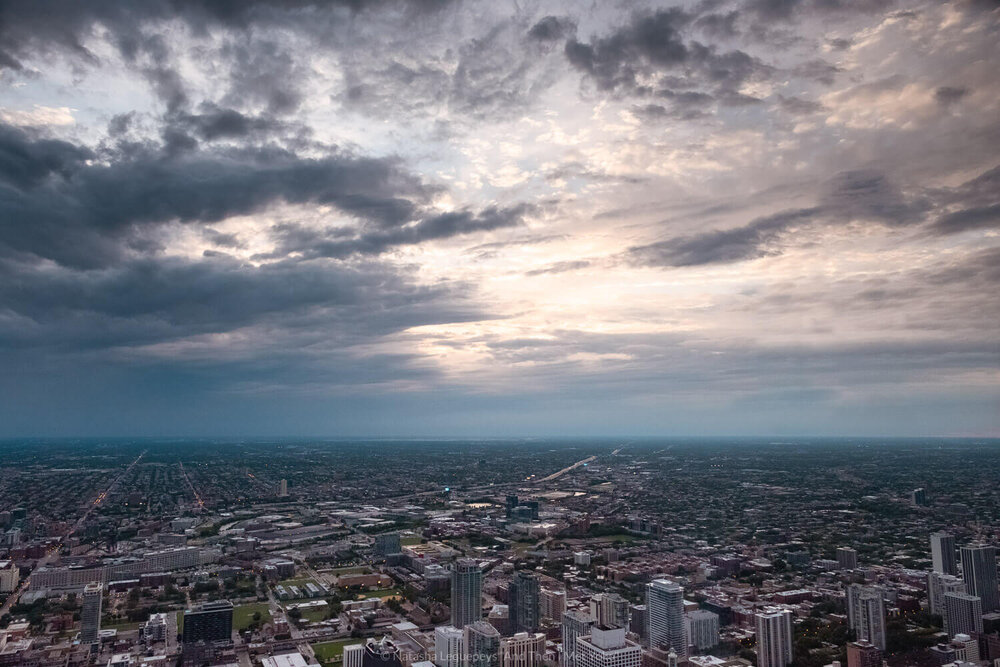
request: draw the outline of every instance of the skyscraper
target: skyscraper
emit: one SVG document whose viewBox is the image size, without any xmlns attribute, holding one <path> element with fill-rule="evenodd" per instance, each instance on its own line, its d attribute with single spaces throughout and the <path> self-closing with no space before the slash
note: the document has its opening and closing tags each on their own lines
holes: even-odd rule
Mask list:
<svg viewBox="0 0 1000 667">
<path fill-rule="evenodd" d="M 540 594 L 540 612 L 542 617 L 551 619 L 558 622 L 562 620 L 562 615 L 566 607 L 566 592 L 546 589 L 541 589 Z"/>
<path fill-rule="evenodd" d="M 648 638 L 648 616 L 647 607 L 643 604 L 630 605 L 629 611 L 630 617 L 630 631 L 639 636 L 642 644 L 646 646 Z"/>
<path fill-rule="evenodd" d="M 700 651 L 705 651 L 713 648 L 719 644 L 719 615 L 706 610 L 696 610 L 686 614 L 686 619 L 688 643 L 694 646 Z"/>
<path fill-rule="evenodd" d="M 953 575 L 957 575 L 958 571 L 956 553 L 955 540 L 954 536 L 945 532 L 935 532 L 930 535 L 932 558 L 932 568 L 936 572 Z"/>
<path fill-rule="evenodd" d="M 882 651 L 867 641 L 850 642 L 847 647 L 847 667 L 882 667 Z"/>
<path fill-rule="evenodd" d="M 853 548 L 847 547 L 839 547 L 836 552 L 839 569 L 853 570 L 857 568 L 857 552 Z"/>
<path fill-rule="evenodd" d="M 496 628 L 485 621 L 480 620 L 464 627 L 464 646 L 467 657 L 467 667 L 499 667 L 500 657 L 500 635 Z"/>
<path fill-rule="evenodd" d="M 858 640 L 865 640 L 883 651 L 886 649 L 885 608 L 882 589 L 878 587 L 869 587 L 856 584 L 848 588 L 847 594 L 849 626 L 855 631 Z"/>
<path fill-rule="evenodd" d="M 672 649 L 681 657 L 687 656 L 687 645 L 684 624 L 683 588 L 677 583 L 658 578 L 647 585 L 646 594 L 646 604 L 649 622 L 648 634 L 650 648 Z"/>
<path fill-rule="evenodd" d="M 500 639 L 500 667 L 541 667 L 544 661 L 546 640 L 544 633 L 533 633 L 519 632 L 510 637 Z"/>
<path fill-rule="evenodd" d="M 928 572 L 928 603 L 930 613 L 944 616 L 945 611 L 944 602 L 944 594 L 953 592 L 965 593 L 966 589 L 965 582 L 955 576 L 938 572 Z"/>
<path fill-rule="evenodd" d="M 563 667 L 577 667 L 576 656 L 577 656 L 576 639 L 581 636 L 588 635 L 594 623 L 593 617 L 586 613 L 573 610 L 564 612 L 561 625 L 562 633 L 562 661 Z"/>
<path fill-rule="evenodd" d="M 376 534 L 374 540 L 374 555 L 379 558 L 383 558 L 389 555 L 401 553 L 401 545 L 400 534 L 396 532 Z"/>
<path fill-rule="evenodd" d="M 232 640 L 233 618 L 234 607 L 231 602 L 224 600 L 204 603 L 192 609 L 186 610 L 183 617 L 183 643 L 188 644 L 199 642 L 228 642 Z"/>
<path fill-rule="evenodd" d="M 523 570 L 515 572 L 509 586 L 509 619 L 512 633 L 533 633 L 538 629 L 540 613 L 539 584 L 537 577 L 533 573 Z"/>
<path fill-rule="evenodd" d="M 451 625 L 460 628 L 480 620 L 482 616 L 482 572 L 477 560 L 464 558 L 456 561 L 453 566 L 451 592 Z"/>
<path fill-rule="evenodd" d="M 629 622 L 629 602 L 616 593 L 605 593 L 592 596 L 590 605 L 591 613 L 598 625 L 610 627 L 628 628 Z"/>
<path fill-rule="evenodd" d="M 464 631 L 452 626 L 437 626 L 435 630 L 435 656 L 434 663 L 439 667 L 464 667 L 465 660 L 464 643 Z"/>
<path fill-rule="evenodd" d="M 793 639 L 791 611 L 777 607 L 769 607 L 756 614 L 757 663 L 758 667 L 784 667 L 792 662 L 793 654 L 792 637 Z"/>
<path fill-rule="evenodd" d="M 365 647 L 363 643 L 348 645 L 343 647 L 342 658 L 342 667 L 363 667 L 363 658 L 365 651 Z"/>
<path fill-rule="evenodd" d="M 961 546 L 962 575 L 968 594 L 981 597 L 983 614 L 1000 610 L 1000 592 L 998 592 L 997 565 L 996 550 L 994 546 L 980 545 Z"/>
<path fill-rule="evenodd" d="M 639 667 L 641 660 L 641 647 L 625 638 L 626 629 L 620 627 L 603 629 L 598 626 L 594 626 L 590 635 L 581 636 L 577 640 L 577 667 Z"/>
<path fill-rule="evenodd" d="M 281 479 L 279 483 L 279 496 L 284 497 L 288 496 L 288 485 L 286 479 Z"/>
<path fill-rule="evenodd" d="M 80 641 L 84 644 L 92 644 L 99 641 L 100 634 L 102 603 L 102 583 L 91 583 L 86 585 L 84 589 L 81 616 L 81 624 Z"/>
<path fill-rule="evenodd" d="M 983 614 L 981 600 L 978 596 L 971 595 L 964 593 L 945 593 L 944 598 L 944 630 L 951 637 L 961 634 L 983 633 Z"/>
</svg>

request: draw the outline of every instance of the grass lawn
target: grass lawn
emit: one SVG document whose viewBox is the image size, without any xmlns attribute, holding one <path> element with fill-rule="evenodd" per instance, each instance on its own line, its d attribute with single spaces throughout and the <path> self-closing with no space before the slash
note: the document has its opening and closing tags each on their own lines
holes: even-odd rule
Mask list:
<svg viewBox="0 0 1000 667">
<path fill-rule="evenodd" d="M 176 614 L 176 619 L 177 631 L 179 634 L 183 634 L 184 616 L 184 612 L 179 610 Z"/>
<path fill-rule="evenodd" d="M 246 629 L 253 622 L 253 614 L 260 611 L 261 617 L 261 624 L 267 623 L 271 620 L 271 616 L 268 603 L 257 603 L 253 604 L 240 606 L 234 609 L 233 622 L 233 626 L 234 630 L 241 631 Z"/>
<path fill-rule="evenodd" d="M 344 646 L 363 643 L 361 639 L 354 638 L 313 644 L 312 647 L 318 660 L 325 665 L 341 661 Z"/>
<path fill-rule="evenodd" d="M 328 606 L 311 609 L 301 610 L 302 618 L 311 622 L 316 622 L 325 620 L 330 607 Z"/>
<path fill-rule="evenodd" d="M 319 585 L 313 578 L 307 577 L 306 578 L 292 579 L 282 581 L 277 585 L 282 585 L 291 593 L 289 586 L 297 586 L 303 594 L 296 598 L 288 598 L 291 599 L 305 599 L 311 597 L 306 594 L 305 584 L 312 583 Z"/>
<path fill-rule="evenodd" d="M 286 587 L 294 585 L 301 588 L 310 583 L 316 583 L 314 579 L 310 577 L 303 577 L 301 578 L 289 579 L 278 582 L 277 586 L 278 585 L 282 585 Z"/>
<path fill-rule="evenodd" d="M 101 627 L 103 629 L 116 629 L 120 632 L 138 629 L 142 624 L 141 622 L 106 623 L 102 622 Z"/>
<path fill-rule="evenodd" d="M 420 544 L 422 538 L 418 536 L 408 536 L 406 537 L 401 537 L 400 542 L 401 546 Z"/>
<path fill-rule="evenodd" d="M 357 599 L 361 600 L 374 597 L 385 598 L 401 595 L 399 589 L 395 588 L 389 588 L 385 589 L 377 589 L 368 591 L 364 591 L 358 594 Z"/>
<path fill-rule="evenodd" d="M 371 572 L 370 568 L 366 566 L 351 566 L 349 567 L 335 568 L 329 571 L 337 575 L 352 574 L 366 574 Z"/>
</svg>

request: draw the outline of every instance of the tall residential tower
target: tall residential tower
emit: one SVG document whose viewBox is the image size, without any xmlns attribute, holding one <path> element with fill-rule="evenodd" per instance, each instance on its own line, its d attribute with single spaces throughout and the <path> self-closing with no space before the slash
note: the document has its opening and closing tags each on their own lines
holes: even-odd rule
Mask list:
<svg viewBox="0 0 1000 667">
<path fill-rule="evenodd" d="M 456 561 L 453 565 L 451 591 L 451 625 L 457 628 L 462 628 L 482 619 L 482 571 L 477 560 L 466 558 Z"/>
</svg>

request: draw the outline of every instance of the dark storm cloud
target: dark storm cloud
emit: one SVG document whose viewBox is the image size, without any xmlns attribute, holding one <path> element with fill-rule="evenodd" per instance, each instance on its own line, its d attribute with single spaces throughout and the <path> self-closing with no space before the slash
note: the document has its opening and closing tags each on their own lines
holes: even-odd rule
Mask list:
<svg viewBox="0 0 1000 667">
<path fill-rule="evenodd" d="M 100 64 L 98 56 L 87 48 L 87 41 L 104 31 L 125 62 L 147 80 L 153 92 L 172 113 L 186 109 L 191 101 L 188 86 L 185 82 L 165 29 L 170 21 L 182 21 L 196 37 L 210 36 L 217 27 L 240 35 L 226 44 L 218 56 L 228 67 L 228 91 L 220 98 L 226 106 L 263 104 L 270 113 L 285 114 L 295 111 L 301 103 L 304 69 L 296 61 L 293 52 L 258 34 L 273 29 L 287 30 L 324 43 L 331 28 L 377 12 L 388 12 L 404 22 L 421 15 L 432 15 L 452 3 L 448 0 L 413 0 L 402 3 L 354 0 L 256 0 L 215 2 L 208 0 L 146 0 L 142 2 L 50 0 L 27 2 L 0 0 L 0 66 L 23 71 L 24 61 L 57 54 L 67 57 L 77 72 Z"/>
<path fill-rule="evenodd" d="M 949 106 L 959 101 L 969 93 L 968 89 L 960 87 L 944 86 L 936 89 L 935 94 L 935 99 L 944 106 Z"/>
<path fill-rule="evenodd" d="M 225 108 L 209 103 L 202 103 L 198 113 L 181 113 L 167 117 L 168 123 L 175 128 L 191 132 L 203 141 L 212 141 L 220 139 L 238 139 L 259 137 L 292 129 L 293 125 L 266 114 L 256 116 L 245 114 L 230 108 Z"/>
<path fill-rule="evenodd" d="M 404 170 L 397 160 L 359 157 L 338 151 L 324 158 L 302 158 L 281 149 L 253 148 L 214 153 L 194 152 L 174 158 L 160 151 L 141 151 L 116 161 L 84 163 L 88 150 L 63 142 L 34 138 L 23 132 L 5 127 L 0 128 L 0 216 L 6 223 L 0 227 L 0 251 L 38 256 L 75 266 L 101 266 L 120 258 L 123 239 L 133 236 L 144 225 L 168 222 L 216 222 L 233 215 L 251 213 L 275 202 L 328 204 L 381 228 L 400 226 L 413 218 L 419 203 L 435 190 Z"/>
<path fill-rule="evenodd" d="M 349 328 L 358 339 L 408 326 L 465 317 L 473 310 L 463 302 L 463 286 L 417 286 L 395 268 L 373 262 L 349 265 L 324 262 L 282 262 L 256 267 L 232 259 L 216 258 L 199 261 L 169 259 L 128 261 L 113 268 L 93 271 L 0 265 L 0 301 L 6 314 L 0 318 L 0 347 L 56 346 L 71 349 L 147 344 L 204 334 L 225 332 L 268 321 L 275 330 L 312 326 L 315 318 L 340 321 L 334 328 L 328 321 L 327 334 Z M 381 316 L 367 320 L 365 310 L 377 308 L 385 313 L 396 312 L 400 317 Z"/>
<path fill-rule="evenodd" d="M 271 114 L 286 114 L 296 111 L 302 100 L 301 83 L 307 78 L 305 69 L 296 63 L 292 53 L 270 40 L 258 40 L 250 43 L 244 42 L 232 43 L 223 48 L 223 55 L 231 60 L 230 71 L 230 89 L 223 99 L 224 103 L 245 106 L 264 104 Z"/>
<path fill-rule="evenodd" d="M 276 252 L 267 254 L 267 258 L 279 257 L 294 253 L 298 253 L 305 257 L 322 257 L 342 259 L 355 255 L 377 255 L 397 246 L 414 245 L 428 241 L 522 225 L 524 218 L 535 211 L 535 206 L 521 204 L 504 208 L 492 206 L 479 211 L 464 210 L 433 215 L 429 215 L 416 223 L 391 229 L 364 231 L 358 235 L 344 229 L 324 230 L 307 229 L 299 225 L 280 225 L 274 231 L 280 246 Z"/>
<path fill-rule="evenodd" d="M 37 187 L 51 176 L 55 175 L 64 178 L 82 167 L 85 161 L 95 156 L 90 150 L 64 141 L 43 138 L 31 140 L 25 132 L 0 123 L 0 181 L 20 190 Z"/>
<path fill-rule="evenodd" d="M 547 41 L 552 41 L 564 39 L 576 31 L 576 23 L 570 19 L 553 16 L 546 16 L 533 25 L 528 32 L 529 37 L 536 40 Z"/>
<path fill-rule="evenodd" d="M 409 16 L 436 12 L 451 4 L 451 0 L 412 0 L 402 3 L 374 0 L 227 0 L 217 2 L 206 0 L 146 0 L 142 2 L 123 2 L 116 0 L 96 0 L 92 2 L 77 2 L 73 0 L 38 0 L 31 2 L 1 0 L 0 5 L 0 64 L 19 69 L 24 67 L 20 60 L 38 53 L 63 52 L 96 63 L 96 56 L 85 48 L 84 43 L 99 26 L 108 29 L 126 57 L 134 57 L 143 51 L 154 53 L 160 48 L 155 37 L 143 37 L 144 28 L 169 20 L 180 19 L 200 34 L 215 26 L 246 31 L 256 26 L 280 26 L 308 30 L 326 25 L 317 14 L 347 11 L 347 16 L 385 9 L 400 11 Z"/>
<path fill-rule="evenodd" d="M 567 41 L 564 49 L 567 60 L 596 84 L 598 89 L 619 94 L 659 97 L 675 101 L 675 106 L 684 105 L 682 95 L 699 95 L 699 102 L 708 105 L 715 99 L 723 105 L 736 106 L 755 103 L 759 100 L 739 93 L 739 88 L 748 81 L 768 79 L 774 68 L 741 50 L 719 51 L 716 47 L 685 39 L 685 34 L 697 17 L 679 8 L 669 8 L 652 13 L 635 15 L 631 22 L 607 35 L 595 37 L 586 42 L 573 39 Z M 676 108 L 670 114 L 679 117 L 685 113 Z M 687 105 L 688 116 L 697 117 L 690 108 L 690 100 Z"/>
</svg>

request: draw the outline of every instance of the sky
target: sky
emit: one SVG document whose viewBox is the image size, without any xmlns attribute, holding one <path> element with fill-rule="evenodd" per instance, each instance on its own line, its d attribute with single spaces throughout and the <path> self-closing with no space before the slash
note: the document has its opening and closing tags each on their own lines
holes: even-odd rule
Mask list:
<svg viewBox="0 0 1000 667">
<path fill-rule="evenodd" d="M 1000 6 L 991 1 L 703 0 L 678 4 L 637 1 L 398 1 L 0 0 L 0 436 L 279 435 L 299 436 L 744 435 L 999 436 L 1000 422 Z"/>
</svg>

